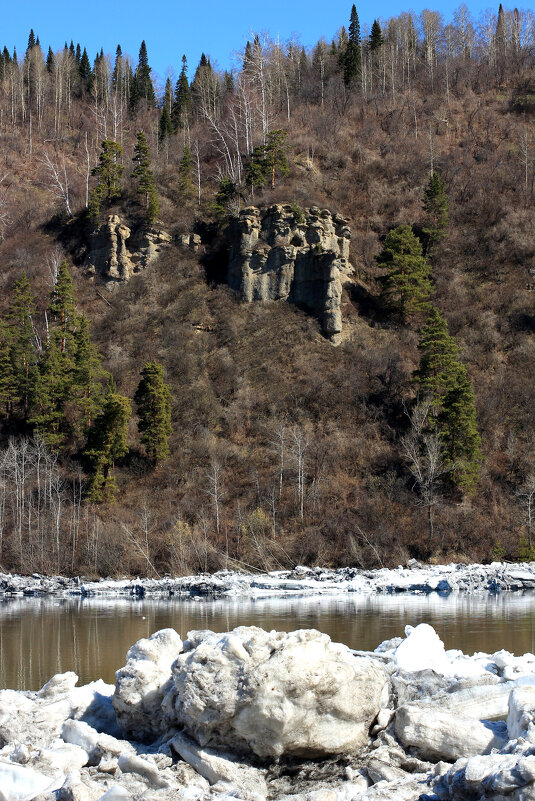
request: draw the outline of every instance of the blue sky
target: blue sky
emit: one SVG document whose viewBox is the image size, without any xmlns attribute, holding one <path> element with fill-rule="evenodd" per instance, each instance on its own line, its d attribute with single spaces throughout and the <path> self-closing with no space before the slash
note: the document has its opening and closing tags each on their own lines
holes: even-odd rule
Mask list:
<svg viewBox="0 0 535 801">
<path fill-rule="evenodd" d="M 341 25 L 347 25 L 352 0 L 196 0 L 161 0 L 157 3 L 137 0 L 88 0 L 81 2 L 70 0 L 22 0 L 4 4 L 0 42 L 23 53 L 26 47 L 29 31 L 32 26 L 44 49 L 50 44 L 55 51 L 72 39 L 86 46 L 91 60 L 102 46 L 106 53 L 114 54 L 119 41 L 124 53 L 129 53 L 136 63 L 141 39 L 146 39 L 150 65 L 163 82 L 170 68 L 176 76 L 179 70 L 182 53 L 187 55 L 191 76 L 202 51 L 206 52 L 221 69 L 233 67 L 235 52 L 243 48 L 251 32 L 265 32 L 284 41 L 295 35 L 306 48 L 323 36 L 329 41 Z M 421 1 L 385 0 L 379 3 L 366 0 L 356 4 L 362 26 L 370 26 L 376 16 L 386 18 L 411 9 L 417 13 L 426 7 L 441 12 L 448 21 L 462 0 Z M 475 19 L 489 5 L 488 0 L 466 1 Z"/>
</svg>

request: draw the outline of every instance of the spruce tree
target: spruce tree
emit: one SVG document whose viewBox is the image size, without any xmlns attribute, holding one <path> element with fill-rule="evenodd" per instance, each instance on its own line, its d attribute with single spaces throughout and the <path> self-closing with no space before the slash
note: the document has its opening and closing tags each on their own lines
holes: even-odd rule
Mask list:
<svg viewBox="0 0 535 801">
<path fill-rule="evenodd" d="M 64 258 L 59 266 L 54 286 L 50 298 L 49 311 L 51 322 L 56 324 L 60 340 L 60 351 L 73 350 L 74 334 L 77 328 L 78 318 L 73 284 L 66 260 Z"/>
<path fill-rule="evenodd" d="M 374 52 L 379 49 L 383 44 L 383 37 L 381 27 L 378 21 L 374 20 L 371 30 L 369 40 L 370 50 Z"/>
<path fill-rule="evenodd" d="M 179 181 L 180 189 L 183 195 L 188 199 L 191 195 L 193 190 L 192 175 L 192 158 L 190 148 L 185 144 L 183 155 L 178 165 Z"/>
<path fill-rule="evenodd" d="M 48 74 L 53 74 L 55 70 L 55 59 L 54 54 L 51 47 L 49 45 L 46 61 L 46 66 Z"/>
<path fill-rule="evenodd" d="M 27 417 L 35 391 L 38 375 L 34 332 L 32 318 L 35 313 L 35 298 L 27 275 L 24 271 L 14 287 L 13 296 L 9 307 L 8 318 L 12 335 L 10 353 L 17 398 L 22 407 L 25 416 Z"/>
<path fill-rule="evenodd" d="M 114 67 L 112 75 L 112 86 L 114 90 L 118 95 L 122 96 L 124 79 L 124 62 L 121 45 L 117 44 Z"/>
<path fill-rule="evenodd" d="M 131 175 L 137 182 L 137 193 L 144 195 L 147 220 L 151 225 L 154 221 L 158 213 L 159 207 L 153 172 L 151 168 L 151 159 L 150 150 L 144 131 L 138 131 L 136 136 L 137 140 L 134 152 L 133 160 L 136 165 Z"/>
<path fill-rule="evenodd" d="M 449 203 L 444 184 L 438 172 L 434 171 L 424 192 L 423 207 L 425 214 L 425 220 L 423 230 L 425 238 L 425 252 L 430 253 L 434 245 L 444 236 L 449 216 Z"/>
<path fill-rule="evenodd" d="M 92 174 L 98 177 L 98 183 L 90 193 L 89 202 L 89 217 L 93 222 L 97 222 L 102 204 L 112 202 L 121 196 L 121 178 L 124 168 L 120 162 L 123 152 L 121 145 L 113 140 L 104 140 L 99 158 L 99 164 L 92 170 Z"/>
<path fill-rule="evenodd" d="M 419 385 L 421 394 L 431 398 L 432 405 L 430 419 L 431 428 L 440 435 L 444 461 L 449 470 L 449 476 L 452 484 L 466 492 L 471 492 L 476 484 L 481 460 L 480 447 L 481 441 L 477 431 L 474 393 L 464 364 L 459 360 L 460 350 L 453 337 L 449 335 L 447 323 L 437 308 L 432 307 L 426 322 L 421 330 L 418 347 L 421 353 L 420 364 L 414 377 Z"/>
<path fill-rule="evenodd" d="M 11 415 L 13 405 L 17 399 L 17 395 L 15 377 L 11 356 L 12 335 L 10 330 L 6 323 L 0 319 L 0 419 Z"/>
<path fill-rule="evenodd" d="M 361 50 L 360 25 L 358 15 L 355 4 L 353 4 L 350 16 L 350 21 L 347 44 L 343 57 L 343 72 L 344 82 L 347 87 L 353 86 L 360 76 L 361 66 Z"/>
<path fill-rule="evenodd" d="M 79 71 L 80 77 L 82 84 L 82 88 L 87 91 L 90 91 L 93 76 L 90 61 L 87 52 L 86 48 L 84 48 L 79 64 Z"/>
<path fill-rule="evenodd" d="M 167 77 L 164 92 L 162 107 L 167 107 L 169 115 L 171 115 L 173 106 L 174 98 L 173 90 L 171 80 L 169 77 Z"/>
<path fill-rule="evenodd" d="M 70 429 L 65 413 L 64 407 L 71 394 L 73 360 L 70 354 L 61 351 L 58 345 L 58 339 L 52 334 L 45 346 L 41 355 L 35 388 L 32 398 L 32 409 L 29 422 L 51 450 L 57 452 L 64 446 Z"/>
<path fill-rule="evenodd" d="M 102 410 L 95 420 L 88 433 L 87 443 L 84 451 L 84 455 L 90 474 L 87 494 L 90 500 L 97 502 L 111 502 L 115 499 L 116 484 L 113 472 L 115 461 L 128 452 L 127 433 L 129 420 L 132 413 L 129 399 L 120 395 L 111 381 L 104 401 Z"/>
<path fill-rule="evenodd" d="M 429 266 L 422 254 L 422 247 L 420 242 L 414 234 L 410 226 L 404 225 L 391 230 L 386 237 L 382 251 L 376 258 L 379 267 L 386 270 L 387 274 L 379 279 L 382 289 L 381 296 L 387 307 L 398 312 L 403 321 L 428 307 L 428 299 L 432 290 L 429 276 L 430 272 Z"/>
<path fill-rule="evenodd" d="M 170 138 L 173 133 L 173 126 L 169 112 L 168 107 L 164 105 L 160 114 L 159 123 L 158 134 L 160 143 L 164 142 L 165 140 Z"/>
<path fill-rule="evenodd" d="M 187 77 L 187 60 L 185 55 L 182 56 L 182 66 L 180 74 L 176 84 L 174 102 L 172 110 L 172 120 L 175 129 L 183 128 L 187 127 L 187 125 L 191 111 L 191 97 L 189 83 Z"/>
<path fill-rule="evenodd" d="M 143 40 L 140 47 L 138 63 L 134 76 L 132 88 L 133 92 L 131 96 L 131 105 L 135 110 L 140 100 L 145 100 L 148 108 L 154 107 L 155 103 L 155 96 L 154 89 L 151 77 L 151 69 L 148 62 L 148 55 L 145 41 Z"/>
<path fill-rule="evenodd" d="M 139 420 L 138 429 L 148 457 L 154 465 L 158 462 L 168 457 L 170 453 L 168 442 L 168 438 L 172 432 L 171 419 L 171 390 L 164 380 L 163 366 L 155 362 L 151 362 L 146 364 L 141 373 L 141 379 L 133 399 L 138 407 L 137 411 Z"/>
<path fill-rule="evenodd" d="M 79 418 L 77 422 L 77 435 L 85 434 L 101 410 L 104 392 L 102 382 L 109 378 L 107 371 L 102 367 L 101 358 L 97 348 L 91 340 L 89 322 L 84 315 L 79 315 L 78 324 L 74 339 L 74 365 L 72 385 L 77 407 L 79 411 Z"/>
</svg>

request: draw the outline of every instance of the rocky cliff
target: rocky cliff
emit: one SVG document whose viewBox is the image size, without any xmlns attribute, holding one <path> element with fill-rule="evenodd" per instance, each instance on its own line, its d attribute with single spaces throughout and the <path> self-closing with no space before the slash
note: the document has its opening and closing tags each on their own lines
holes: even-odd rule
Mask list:
<svg viewBox="0 0 535 801">
<path fill-rule="evenodd" d="M 352 273 L 349 257 L 350 231 L 346 218 L 314 206 L 301 212 L 291 205 L 275 205 L 265 209 L 249 207 L 241 211 L 238 218 L 229 225 L 227 232 L 230 248 L 228 275 L 229 286 L 238 291 L 245 302 L 279 300 L 287 300 L 308 311 L 319 319 L 324 334 L 335 343 L 339 341 L 342 328 L 341 306 L 342 287 Z"/>
<path fill-rule="evenodd" d="M 171 236 L 156 226 L 139 228 L 133 232 L 117 215 L 110 215 L 105 223 L 100 226 L 91 236 L 85 262 L 85 266 L 90 274 L 98 274 L 111 285 L 126 283 L 136 273 L 150 265 L 158 256 L 162 248 L 171 242 Z"/>
</svg>

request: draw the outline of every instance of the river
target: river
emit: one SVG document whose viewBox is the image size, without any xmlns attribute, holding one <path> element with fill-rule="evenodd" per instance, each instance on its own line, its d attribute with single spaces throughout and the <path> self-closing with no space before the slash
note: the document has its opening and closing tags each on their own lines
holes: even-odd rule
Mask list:
<svg viewBox="0 0 535 801">
<path fill-rule="evenodd" d="M 174 627 L 184 639 L 188 631 L 196 629 L 227 631 L 239 625 L 257 625 L 267 629 L 290 630 L 314 627 L 353 648 L 371 651 L 384 639 L 403 635 L 405 625 L 426 622 L 434 627 L 448 648 L 458 648 L 469 654 L 479 651 L 492 653 L 503 648 L 518 655 L 535 651 L 535 592 L 493 595 L 452 594 L 444 598 L 434 593 L 426 596 L 402 595 L 351 595 L 293 598 L 198 600 L 110 600 L 106 599 L 16 598 L 0 602 L 0 688 L 37 690 L 55 673 L 75 670 L 82 684 L 98 678 L 113 682 L 115 671 L 125 663 L 126 650 L 138 639 L 166 627 Z"/>
</svg>

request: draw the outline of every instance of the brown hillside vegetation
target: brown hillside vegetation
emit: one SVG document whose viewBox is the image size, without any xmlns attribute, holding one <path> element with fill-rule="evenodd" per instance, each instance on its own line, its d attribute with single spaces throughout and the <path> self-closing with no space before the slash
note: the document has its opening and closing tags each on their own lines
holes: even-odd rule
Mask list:
<svg viewBox="0 0 535 801">
<path fill-rule="evenodd" d="M 383 42 L 374 47 L 363 33 L 359 49 L 362 64 L 355 78 L 344 75 L 345 29 L 331 45 L 321 41 L 310 52 L 257 37 L 245 50 L 242 69 L 234 75 L 216 73 L 204 57 L 191 82 L 186 106 L 175 95 L 153 102 L 143 82 L 142 64 L 132 68 L 127 58 L 98 57 L 89 80 L 82 76 L 76 56 L 68 48 L 45 60 L 37 44 L 15 65 L 6 49 L 0 61 L 0 233 L 2 315 L 6 318 L 15 282 L 25 270 L 37 295 L 36 332 L 42 331 L 57 264 L 66 256 L 73 277 L 78 309 L 91 320 L 92 336 L 120 393 L 132 399 L 145 363 L 161 362 L 172 393 L 171 457 L 152 466 L 141 444 L 134 414 L 128 425 L 129 452 L 115 462 L 116 500 L 97 504 L 86 497 L 87 476 L 82 439 L 74 437 L 55 454 L 30 438 L 35 433 L 19 407 L 3 415 L 0 502 L 0 565 L 3 569 L 97 573 L 182 573 L 223 568 L 274 569 L 298 563 L 396 565 L 411 557 L 441 559 L 532 558 L 531 521 L 535 492 L 534 406 L 535 340 L 535 26 L 532 12 L 506 11 L 474 21 L 463 5 L 449 25 L 435 11 L 382 22 Z M 424 497 L 411 469 L 406 447 L 417 390 L 413 375 L 419 364 L 418 332 L 426 317 L 421 313 L 404 322 L 382 303 L 376 258 L 389 229 L 408 224 L 419 234 L 426 224 L 421 203 L 432 171 L 440 173 L 450 202 L 446 233 L 428 255 L 434 290 L 432 301 L 445 317 L 474 387 L 482 456 L 476 491 L 466 493 L 438 474 L 432 501 Z M 290 202 L 338 211 L 350 220 L 355 279 L 343 292 L 344 341 L 335 348 L 322 335 L 317 320 L 286 303 L 245 304 L 225 285 L 222 237 L 228 216 L 243 206 Z M 118 141 L 123 149 L 120 197 L 101 205 L 100 220 L 115 212 L 131 225 L 144 224 L 145 206 L 131 177 L 136 131 L 146 131 L 159 201 L 158 224 L 176 238 L 155 263 L 112 292 L 102 279 L 87 277 L 82 264 L 92 223 L 86 217 L 86 192 L 93 189 L 102 140 Z M 269 132 L 283 129 L 287 134 L 284 147 L 290 169 L 254 183 L 250 166 Z M 178 244 L 178 235 L 195 230 L 202 234 L 203 248 L 195 255 Z M 215 209 L 214 198 L 226 180 L 229 191 L 225 208 Z M 172 128 L 162 132 L 162 115 L 168 103 Z M 427 526 L 430 507 L 435 519 L 431 537 Z"/>
</svg>

